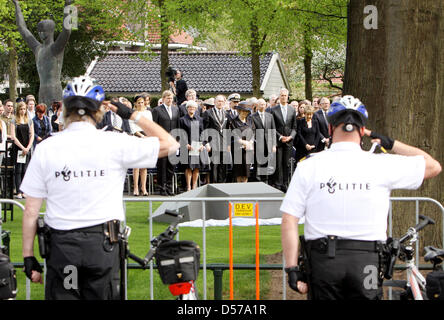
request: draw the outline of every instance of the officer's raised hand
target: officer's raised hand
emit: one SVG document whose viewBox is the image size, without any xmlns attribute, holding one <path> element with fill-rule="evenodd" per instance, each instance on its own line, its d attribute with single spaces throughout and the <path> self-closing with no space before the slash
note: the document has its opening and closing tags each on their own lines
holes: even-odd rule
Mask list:
<svg viewBox="0 0 444 320">
<path fill-rule="evenodd" d="M 29 256 L 24 258 L 24 271 L 27 277 L 33 282 L 39 283 L 43 284 L 43 276 L 42 278 L 41 274 L 43 271 L 40 265 L 37 260 L 34 256 Z"/>
<path fill-rule="evenodd" d="M 387 150 L 391 150 L 393 148 L 394 144 L 394 139 L 391 138 L 387 136 L 385 136 L 381 134 L 376 133 L 366 128 L 364 130 L 364 134 L 368 136 L 372 139 L 371 141 L 372 143 L 376 142 L 381 145 L 381 146 Z"/>
<path fill-rule="evenodd" d="M 308 292 L 308 288 L 305 275 L 300 271 L 298 266 L 295 267 L 285 268 L 285 270 L 287 273 L 288 277 L 288 281 L 290 288 L 302 294 L 304 294 Z"/>
<path fill-rule="evenodd" d="M 110 101 L 112 102 L 108 105 L 110 109 L 118 115 L 123 119 L 130 119 L 132 115 L 134 112 L 134 110 L 128 107 L 122 103 L 118 101 Z"/>
</svg>

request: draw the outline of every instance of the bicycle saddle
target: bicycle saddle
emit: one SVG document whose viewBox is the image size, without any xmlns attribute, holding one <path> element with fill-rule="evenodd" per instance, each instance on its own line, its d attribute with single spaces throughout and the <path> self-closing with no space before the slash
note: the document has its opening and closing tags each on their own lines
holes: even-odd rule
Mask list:
<svg viewBox="0 0 444 320">
<path fill-rule="evenodd" d="M 444 249 L 440 249 L 432 246 L 427 246 L 424 248 L 426 253 L 424 256 L 424 260 L 428 262 L 429 261 L 435 261 L 436 263 L 440 263 L 443 261 L 444 257 Z"/>
</svg>

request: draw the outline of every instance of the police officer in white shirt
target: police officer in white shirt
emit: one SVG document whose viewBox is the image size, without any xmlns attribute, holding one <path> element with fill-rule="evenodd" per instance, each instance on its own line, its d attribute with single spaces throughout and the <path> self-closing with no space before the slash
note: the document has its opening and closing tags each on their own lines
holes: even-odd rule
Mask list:
<svg viewBox="0 0 444 320">
<path fill-rule="evenodd" d="M 378 274 L 381 244 L 385 244 L 390 193 L 391 189 L 417 189 L 425 179 L 431 178 L 439 174 L 441 170 L 440 164 L 428 154 L 421 150 L 364 129 L 368 115 L 365 106 L 357 99 L 351 96 L 345 96 L 339 101 L 332 104 L 328 114 L 329 128 L 332 138 L 332 144 L 330 149 L 317 154 L 299 164 L 293 176 L 287 193 L 280 208 L 282 212 L 282 244 L 290 288 L 303 293 L 307 292 L 310 299 L 324 300 L 351 299 L 377 299 L 382 297 L 381 280 Z M 305 239 L 304 243 L 308 257 L 307 264 L 310 270 L 307 277 L 298 268 L 298 250 L 299 244 L 298 221 L 305 216 L 304 235 Z M 395 154 L 375 154 L 363 151 L 360 147 L 363 135 L 369 136 Z"/>
<path fill-rule="evenodd" d="M 96 124 L 101 121 L 104 110 L 100 107 L 105 95 L 102 87 L 86 76 L 72 79 L 64 91 L 64 114 L 66 129 L 39 144 L 36 149 L 25 176 L 21 188 L 27 196 L 23 219 L 23 253 L 25 264 L 25 274 L 34 282 L 42 282 L 41 269 L 34 255 L 33 247 L 39 213 L 43 200 L 46 200 L 45 222 L 50 228 L 49 254 L 46 258 L 47 267 L 45 299 L 119 299 L 119 247 L 112 232 L 118 233 L 119 221 L 125 220 L 122 202 L 124 179 L 128 168 L 155 166 L 157 159 L 176 152 L 179 145 L 168 133 L 152 121 L 116 101 L 109 107 L 123 119 L 134 120 L 144 131 L 149 138 L 142 139 L 113 132 L 107 132 L 95 129 Z M 65 279 L 68 275 L 72 276 L 67 287 Z"/>
</svg>

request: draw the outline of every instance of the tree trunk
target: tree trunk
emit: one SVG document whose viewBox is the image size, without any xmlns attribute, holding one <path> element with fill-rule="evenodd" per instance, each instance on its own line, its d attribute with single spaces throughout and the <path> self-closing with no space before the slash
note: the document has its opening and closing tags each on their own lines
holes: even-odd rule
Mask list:
<svg viewBox="0 0 444 320">
<path fill-rule="evenodd" d="M 305 32 L 304 37 L 304 59 L 303 63 L 304 63 L 305 85 L 305 98 L 311 101 L 312 99 L 313 94 L 312 83 L 312 59 L 313 55 L 310 43 L 309 37 Z"/>
<path fill-rule="evenodd" d="M 441 100 L 444 95 L 444 46 L 442 40 L 444 36 L 444 5 L 442 1 L 426 0 L 376 0 L 372 2 L 378 10 L 378 28 L 369 30 L 365 28 L 363 22 L 366 16 L 364 8 L 368 1 L 364 0 L 350 1 L 347 57 L 344 88 L 344 93 L 356 96 L 366 105 L 369 112 L 369 128 L 383 133 L 408 144 L 419 147 L 429 153 L 443 165 L 444 159 L 444 113 Z M 444 203 L 444 180 L 442 174 L 434 179 L 426 180 L 418 191 L 396 191 L 391 196 L 416 196 L 429 197 Z M 436 225 L 423 232 L 426 244 L 442 245 L 442 212 L 431 205 L 420 205 L 420 213 L 434 217 L 437 221 Z M 414 215 L 416 205 L 394 204 L 394 227 L 395 235 L 406 231 L 408 226 L 415 224 Z"/>
<path fill-rule="evenodd" d="M 252 77 L 252 81 L 253 97 L 259 98 L 262 96 L 260 90 L 260 50 L 261 50 L 259 42 L 259 33 L 257 25 L 254 23 L 258 20 L 252 18 L 251 25 L 251 55 Z"/>
<path fill-rule="evenodd" d="M 8 39 L 9 57 L 9 98 L 13 101 L 15 102 L 17 98 L 17 91 L 18 71 L 18 64 L 17 66 L 18 57 L 15 45 L 12 39 Z"/>
<path fill-rule="evenodd" d="M 169 31 L 168 20 L 164 2 L 163 0 L 159 0 L 160 16 L 160 21 L 161 43 L 161 55 L 160 60 L 161 66 L 160 70 L 161 82 L 161 86 L 162 92 L 169 89 L 168 79 L 166 76 L 166 72 L 169 65 L 169 57 L 168 55 L 169 51 L 168 49 L 170 32 Z"/>
</svg>

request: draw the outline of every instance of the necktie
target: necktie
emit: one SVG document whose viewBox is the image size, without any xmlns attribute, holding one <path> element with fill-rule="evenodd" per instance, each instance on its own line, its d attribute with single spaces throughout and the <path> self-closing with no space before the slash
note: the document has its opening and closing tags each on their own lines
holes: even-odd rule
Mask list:
<svg viewBox="0 0 444 320">
<path fill-rule="evenodd" d="M 287 114 L 287 108 L 286 106 L 282 106 L 283 119 L 285 123 L 286 122 Z"/>
<path fill-rule="evenodd" d="M 170 119 L 172 119 L 172 115 L 171 106 L 167 106 L 167 111 L 169 115 Z"/>
<path fill-rule="evenodd" d="M 265 127 L 264 114 L 264 113 L 260 113 L 261 121 L 262 119 L 262 123 Z"/>
<path fill-rule="evenodd" d="M 324 111 L 322 111 L 324 116 L 325 121 L 328 125 L 327 115 L 326 117 L 326 112 Z"/>
</svg>

